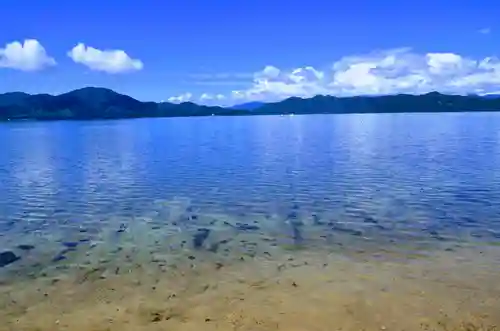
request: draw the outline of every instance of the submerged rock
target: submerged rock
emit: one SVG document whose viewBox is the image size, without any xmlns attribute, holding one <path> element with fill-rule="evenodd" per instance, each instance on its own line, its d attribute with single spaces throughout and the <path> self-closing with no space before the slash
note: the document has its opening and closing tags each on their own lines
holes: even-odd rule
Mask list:
<svg viewBox="0 0 500 331">
<path fill-rule="evenodd" d="M 437 240 L 442 241 L 446 240 L 445 239 L 438 231 L 434 230 L 430 230 L 429 233 L 430 237 Z M 480 235 L 476 237 L 479 238 L 483 237 Z M 472 236 L 475 237 L 474 233 L 471 233 Z"/>
<path fill-rule="evenodd" d="M 244 223 L 236 223 L 236 227 L 238 230 L 245 231 L 256 231 L 260 229 L 260 227 L 256 225 L 252 225 Z"/>
<path fill-rule="evenodd" d="M 376 224 L 380 224 L 378 223 L 380 222 L 373 217 L 369 215 L 364 215 L 363 220 L 364 223 Z"/>
<path fill-rule="evenodd" d="M 208 249 L 208 251 L 215 253 L 217 253 L 219 249 L 220 245 L 220 243 L 213 243 Z"/>
<path fill-rule="evenodd" d="M 58 262 L 66 259 L 66 256 L 62 255 L 56 255 L 52 260 L 52 262 Z"/>
<path fill-rule="evenodd" d="M 127 225 L 122 223 L 121 225 L 120 223 L 119 229 L 115 232 L 119 233 L 122 233 L 126 231 L 127 229 Z"/>
<path fill-rule="evenodd" d="M 205 241 L 208 237 L 211 231 L 210 229 L 206 228 L 200 228 L 193 236 L 193 245 L 195 249 L 198 249 L 202 247 Z"/>
<path fill-rule="evenodd" d="M 322 225 L 324 224 L 321 220 L 320 216 L 316 214 L 312 214 L 312 220 L 314 225 Z"/>
<path fill-rule="evenodd" d="M 0 252 L 0 267 L 4 267 L 20 259 L 20 257 L 15 254 L 11 251 Z"/>
<path fill-rule="evenodd" d="M 72 252 L 76 251 L 76 249 L 71 247 L 68 247 L 66 248 L 62 250 L 61 249 L 60 255 L 64 255 L 70 252 Z"/>
<path fill-rule="evenodd" d="M 333 225 L 331 228 L 332 231 L 335 232 L 343 233 L 355 236 L 362 236 L 363 234 L 364 233 L 360 230 L 353 229 L 349 228 L 347 228 L 337 225 Z"/>
<path fill-rule="evenodd" d="M 303 243 L 304 239 L 302 235 L 301 228 L 300 230 L 301 224 L 292 222 L 291 224 L 292 228 L 292 235 L 293 241 L 295 245 L 299 245 Z"/>
<path fill-rule="evenodd" d="M 67 242 L 62 242 L 62 245 L 68 248 L 76 248 L 78 246 L 78 242 L 69 241 Z"/>
<path fill-rule="evenodd" d="M 21 244 L 16 247 L 19 249 L 25 251 L 29 251 L 34 249 L 35 247 L 34 245 L 26 244 Z"/>
</svg>

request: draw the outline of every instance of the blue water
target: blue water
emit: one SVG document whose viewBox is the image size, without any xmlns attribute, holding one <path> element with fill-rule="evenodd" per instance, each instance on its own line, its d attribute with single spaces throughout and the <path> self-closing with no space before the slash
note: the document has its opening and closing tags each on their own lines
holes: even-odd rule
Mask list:
<svg viewBox="0 0 500 331">
<path fill-rule="evenodd" d="M 0 249 L 12 249 L 15 245 L 28 243 L 38 246 L 42 243 L 67 240 L 76 232 L 100 233 L 111 223 L 110 219 L 120 217 L 118 232 L 145 217 L 153 218 L 156 226 L 176 221 L 175 226 L 182 227 L 183 218 L 174 221 L 156 208 L 164 202 L 181 201 L 185 213 L 219 213 L 242 221 L 237 224 L 258 224 L 260 219 L 292 225 L 279 228 L 294 239 L 294 243 L 326 239 L 328 231 L 367 240 L 375 238 L 388 244 L 411 242 L 479 242 L 485 244 L 497 244 L 500 240 L 500 114 L 400 114 L 278 117 L 272 116 L 204 118 L 150 119 L 91 122 L 29 122 L 0 124 Z M 323 234 L 305 233 L 304 224 L 324 228 Z"/>
</svg>

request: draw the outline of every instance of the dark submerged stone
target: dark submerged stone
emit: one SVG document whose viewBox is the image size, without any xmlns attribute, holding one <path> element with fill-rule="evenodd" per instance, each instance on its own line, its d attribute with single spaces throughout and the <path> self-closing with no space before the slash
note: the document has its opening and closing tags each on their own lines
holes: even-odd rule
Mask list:
<svg viewBox="0 0 500 331">
<path fill-rule="evenodd" d="M 59 255 L 55 256 L 52 260 L 52 262 L 58 262 L 66 259 L 66 256 L 62 255 Z"/>
<path fill-rule="evenodd" d="M 210 245 L 209 249 L 208 249 L 210 252 L 217 253 L 219 249 L 220 245 L 220 243 L 212 243 L 214 244 Z"/>
<path fill-rule="evenodd" d="M 76 249 L 72 247 L 68 247 L 64 249 L 58 254 L 60 255 L 64 255 L 70 252 L 72 252 L 76 251 Z"/>
<path fill-rule="evenodd" d="M 122 233 L 126 231 L 127 227 L 126 225 L 122 223 L 117 231 L 117 233 Z"/>
<path fill-rule="evenodd" d="M 4 267 L 15 262 L 21 258 L 15 254 L 11 251 L 5 251 L 0 253 L 0 267 Z"/>
<path fill-rule="evenodd" d="M 364 223 L 377 224 L 379 223 L 378 220 L 377 220 L 371 216 L 366 214 L 365 216 L 364 214 L 363 221 Z"/>
<path fill-rule="evenodd" d="M 78 242 L 69 241 L 67 242 L 62 242 L 62 245 L 68 248 L 76 248 L 78 246 Z"/>
<path fill-rule="evenodd" d="M 236 227 L 238 230 L 245 231 L 256 231 L 260 229 L 260 227 L 256 225 L 252 225 L 243 223 L 236 223 Z"/>
<path fill-rule="evenodd" d="M 340 232 L 348 234 L 355 236 L 362 236 L 363 232 L 359 230 L 352 229 L 343 227 L 337 225 L 333 225 L 335 226 L 332 226 L 331 230 L 335 232 Z"/>
<path fill-rule="evenodd" d="M 198 249 L 202 247 L 205 241 L 208 237 L 211 231 L 210 229 L 205 228 L 202 228 L 198 229 L 197 233 L 194 234 L 193 239 L 193 245 L 195 249 Z"/>
<path fill-rule="evenodd" d="M 301 225 L 297 223 L 291 223 L 292 227 L 292 235 L 293 241 L 295 245 L 299 245 L 303 243 L 304 240 L 303 237 L 300 227 L 301 227 Z"/>
<path fill-rule="evenodd" d="M 431 237 L 432 238 L 440 241 L 444 241 L 446 239 L 436 230 L 431 230 L 430 229 L 429 234 Z"/>
<path fill-rule="evenodd" d="M 323 223 L 320 218 L 317 214 L 313 214 L 312 216 L 312 220 L 314 225 L 322 225 Z"/>
<path fill-rule="evenodd" d="M 26 244 L 21 244 L 16 247 L 19 249 L 25 251 L 29 251 L 34 249 L 35 247 L 34 245 Z"/>
</svg>

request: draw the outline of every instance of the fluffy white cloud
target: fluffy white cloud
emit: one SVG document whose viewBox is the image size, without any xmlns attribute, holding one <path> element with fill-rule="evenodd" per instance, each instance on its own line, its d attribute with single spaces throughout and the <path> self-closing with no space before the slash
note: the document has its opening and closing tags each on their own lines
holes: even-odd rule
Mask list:
<svg viewBox="0 0 500 331">
<path fill-rule="evenodd" d="M 86 45 L 82 43 L 79 43 L 68 52 L 68 56 L 75 62 L 86 66 L 93 70 L 106 72 L 112 74 L 128 72 L 141 70 L 143 68 L 143 64 L 141 60 L 131 58 L 124 50 L 100 50 Z"/>
<path fill-rule="evenodd" d="M 202 104 L 210 106 L 218 105 L 222 105 L 227 103 L 226 101 L 227 97 L 222 94 L 217 94 L 203 93 L 199 98 L 199 103 Z"/>
<path fill-rule="evenodd" d="M 283 70 L 270 65 L 255 74 L 250 88 L 243 90 L 235 90 L 225 94 L 228 98 L 223 103 L 237 103 L 251 101 L 277 101 L 291 96 L 304 97 L 311 97 L 318 94 L 342 96 L 363 95 L 381 95 L 402 93 L 419 94 L 434 91 L 445 93 L 462 94 L 475 93 L 482 94 L 491 93 L 500 89 L 500 59 L 493 57 L 478 59 L 466 57 L 453 53 L 416 53 L 407 48 L 373 52 L 365 55 L 346 56 L 338 60 L 330 67 L 319 69 L 309 66 L 287 70 Z"/>
<path fill-rule="evenodd" d="M 184 102 L 191 101 L 191 100 L 193 96 L 191 93 L 187 92 L 177 96 L 173 96 L 168 98 L 167 101 L 173 103 L 180 103 Z"/>
<path fill-rule="evenodd" d="M 26 39 L 23 43 L 16 41 L 6 44 L 4 48 L 0 48 L 0 68 L 8 68 L 25 71 L 36 71 L 47 67 L 56 65 L 56 61 L 48 55 L 44 47 L 35 39 Z"/>
</svg>

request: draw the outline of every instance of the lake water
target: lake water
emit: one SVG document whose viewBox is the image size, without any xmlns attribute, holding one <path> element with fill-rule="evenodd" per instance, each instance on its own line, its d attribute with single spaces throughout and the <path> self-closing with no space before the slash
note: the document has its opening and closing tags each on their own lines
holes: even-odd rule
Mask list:
<svg viewBox="0 0 500 331">
<path fill-rule="evenodd" d="M 94 122 L 29 122 L 0 124 L 0 298 L 0 330 L 340 330 L 494 330 L 500 319 L 500 114 L 410 114 L 150 119 Z"/>
</svg>

